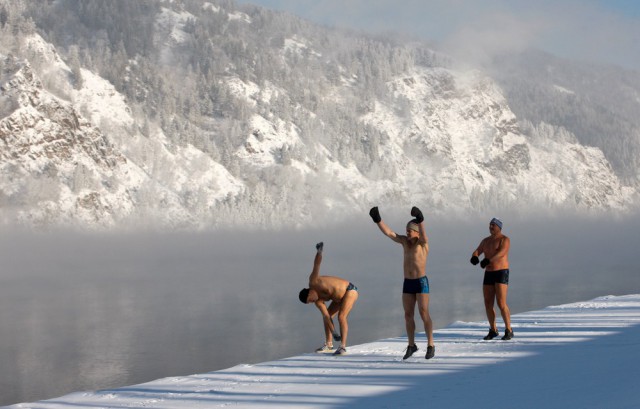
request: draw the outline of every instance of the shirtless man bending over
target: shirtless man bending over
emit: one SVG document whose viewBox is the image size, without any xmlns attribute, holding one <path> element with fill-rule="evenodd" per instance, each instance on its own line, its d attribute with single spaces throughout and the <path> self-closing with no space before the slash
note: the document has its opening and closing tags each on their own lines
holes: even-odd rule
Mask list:
<svg viewBox="0 0 640 409">
<path fill-rule="evenodd" d="M 484 340 L 491 340 L 499 335 L 496 324 L 496 315 L 494 309 L 494 302 L 498 304 L 505 327 L 505 334 L 501 340 L 510 340 L 514 335 L 511 325 L 510 318 L 510 312 L 507 302 L 507 298 L 509 279 L 509 267 L 508 254 L 510 247 L 510 239 L 506 235 L 502 234 L 502 223 L 498 218 L 493 218 L 489 224 L 490 235 L 482 240 L 480 244 L 473 253 L 470 262 L 474 265 L 480 264 L 481 268 L 485 269 L 485 273 L 483 283 L 483 290 L 484 302 L 486 313 L 490 326 L 489 333 L 484 338 Z M 484 253 L 484 258 L 481 263 L 478 257 Z"/>
<path fill-rule="evenodd" d="M 325 344 L 316 350 L 316 352 L 327 352 L 333 350 L 333 338 L 341 342 L 341 346 L 335 351 L 334 355 L 341 355 L 346 354 L 347 339 L 348 333 L 348 325 L 347 318 L 358 297 L 357 287 L 348 281 L 338 277 L 332 276 L 321 276 L 319 275 L 322 258 L 323 248 L 323 241 L 316 245 L 317 252 L 315 256 L 313 268 L 312 272 L 309 278 L 309 288 L 305 288 L 300 291 L 299 296 L 300 301 L 306 304 L 313 303 L 320 311 L 322 315 L 325 334 Z M 338 319 L 340 326 L 340 335 L 335 329 L 332 318 L 338 313 Z M 330 300 L 331 302 L 328 308 L 325 303 Z"/>
<path fill-rule="evenodd" d="M 411 208 L 411 215 L 415 218 L 406 224 L 406 235 L 397 234 L 386 225 L 382 220 L 379 213 L 378 207 L 373 207 L 369 213 L 374 222 L 383 233 L 393 241 L 402 245 L 404 254 L 403 270 L 404 278 L 402 298 L 408 342 L 408 346 L 403 359 L 407 359 L 415 353 L 418 349 L 415 343 L 415 330 L 414 311 L 417 302 L 420 316 L 423 322 L 428 341 L 427 351 L 425 356 L 426 360 L 435 356 L 435 350 L 431 318 L 429 312 L 429 283 L 426 274 L 426 264 L 429 251 L 428 241 L 423 224 L 424 218 L 420 210 L 416 207 Z"/>
</svg>

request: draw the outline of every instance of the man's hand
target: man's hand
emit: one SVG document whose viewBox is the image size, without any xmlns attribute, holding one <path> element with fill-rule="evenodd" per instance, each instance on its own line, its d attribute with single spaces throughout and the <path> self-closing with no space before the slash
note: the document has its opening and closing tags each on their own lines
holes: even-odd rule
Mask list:
<svg viewBox="0 0 640 409">
<path fill-rule="evenodd" d="M 382 220 L 377 206 L 370 209 L 369 214 L 372 219 L 376 224 L 381 222 L 381 220 Z"/>
<path fill-rule="evenodd" d="M 411 216 L 415 217 L 415 221 L 419 224 L 423 222 L 424 220 L 423 214 L 422 213 L 418 208 L 414 206 L 411 210 Z"/>
<path fill-rule="evenodd" d="M 476 265 L 480 262 L 479 258 L 478 257 L 474 255 L 475 256 L 472 256 L 470 260 L 471 264 L 475 266 Z"/>
<path fill-rule="evenodd" d="M 316 244 L 316 248 L 318 252 L 322 252 L 323 250 L 323 242 L 320 242 Z"/>
<path fill-rule="evenodd" d="M 341 336 L 339 332 L 337 330 L 333 321 L 333 319 L 330 319 L 331 323 L 331 327 L 329 328 L 333 328 L 332 333 L 333 338 L 337 341 L 341 341 Z"/>
<path fill-rule="evenodd" d="M 484 258 L 481 262 L 480 264 L 481 268 L 484 268 L 490 264 L 490 260 L 488 258 Z"/>
</svg>

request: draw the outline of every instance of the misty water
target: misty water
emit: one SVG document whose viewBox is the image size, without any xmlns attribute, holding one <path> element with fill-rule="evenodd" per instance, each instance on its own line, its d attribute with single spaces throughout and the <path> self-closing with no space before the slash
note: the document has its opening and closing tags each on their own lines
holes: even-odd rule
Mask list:
<svg viewBox="0 0 640 409">
<path fill-rule="evenodd" d="M 384 236 L 365 218 L 333 229 L 311 229 L 303 231 L 230 231 L 190 233 L 88 234 L 62 232 L 38 234 L 3 230 L 0 240 L 0 358 L 0 405 L 51 398 L 75 391 L 105 389 L 145 382 L 163 377 L 208 372 L 244 363 L 255 363 L 310 352 L 323 343 L 322 319 L 316 308 L 298 301 L 298 291 L 307 285 L 317 241 L 326 242 L 321 274 L 342 276 L 358 285 L 360 297 L 350 316 L 350 346 L 405 334 L 401 302 L 402 248 Z M 637 218 L 624 219 L 547 217 L 528 221 L 504 218 L 504 231 L 512 240 L 509 303 L 513 314 L 552 305 L 590 299 L 600 295 L 640 293 L 640 278 L 637 251 L 640 223 Z M 427 269 L 431 287 L 431 313 L 436 329 L 454 322 L 485 320 L 481 293 L 482 270 L 468 263 L 471 253 L 488 231 L 489 214 L 485 220 L 453 221 L 442 217 L 431 221 L 427 214 L 426 226 L 431 248 Z M 402 232 L 405 220 L 384 219 L 397 231 Z"/>
</svg>

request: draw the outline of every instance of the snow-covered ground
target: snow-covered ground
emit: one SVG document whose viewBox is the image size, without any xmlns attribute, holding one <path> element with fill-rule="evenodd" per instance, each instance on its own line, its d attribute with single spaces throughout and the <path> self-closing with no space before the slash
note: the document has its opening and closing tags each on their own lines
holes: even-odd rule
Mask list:
<svg viewBox="0 0 640 409">
<path fill-rule="evenodd" d="M 602 297 L 589 301 L 550 307 L 512 316 L 516 338 L 510 341 L 481 341 L 487 330 L 487 322 L 457 322 L 446 328 L 435 332 L 436 358 L 424 360 L 425 344 L 424 333 L 418 338 L 420 351 L 407 361 L 400 360 L 407 338 L 399 337 L 349 347 L 349 354 L 341 357 L 312 353 L 254 365 L 239 365 L 225 370 L 183 377 L 172 377 L 134 386 L 91 392 L 80 392 L 45 401 L 9 406 L 13 408 L 122 408 L 137 407 L 164 408 L 215 408 L 219 407 L 272 408 L 459 408 L 636 408 L 640 407 L 640 295 Z"/>
</svg>

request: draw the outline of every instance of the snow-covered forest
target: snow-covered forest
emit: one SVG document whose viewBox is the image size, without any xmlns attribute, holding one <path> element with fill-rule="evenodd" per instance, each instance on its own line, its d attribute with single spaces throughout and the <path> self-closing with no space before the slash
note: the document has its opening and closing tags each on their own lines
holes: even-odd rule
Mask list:
<svg viewBox="0 0 640 409">
<path fill-rule="evenodd" d="M 151 222 L 183 227 L 246 224 L 275 227 L 340 219 L 375 205 L 397 207 L 418 204 L 437 212 L 470 212 L 526 208 L 596 211 L 636 209 L 638 205 L 640 137 L 640 73 L 609 67 L 586 66 L 534 51 L 495 62 L 493 66 L 462 70 L 443 50 L 435 51 L 427 44 L 393 35 L 383 37 L 319 26 L 290 15 L 228 1 L 174 0 L 64 0 L 52 1 L 0 0 L 0 87 L 0 139 L 4 145 L 0 176 L 0 208 L 4 222 L 114 226 Z M 107 147 L 92 156 L 72 142 L 64 155 L 54 147 L 41 157 L 35 148 L 43 143 L 30 135 L 31 125 L 23 123 L 25 106 L 39 111 L 33 123 L 54 122 L 63 140 L 84 140 L 89 129 L 96 144 Z M 88 123 L 69 127 L 53 112 L 55 104 L 67 106 Z M 57 102 L 44 110 L 42 101 L 22 97 L 26 94 Z"/>
</svg>

